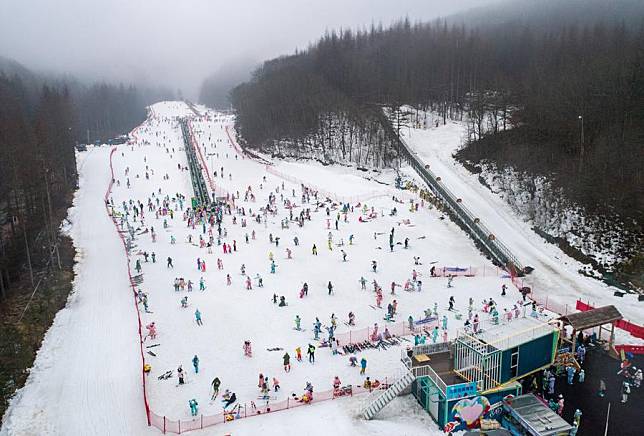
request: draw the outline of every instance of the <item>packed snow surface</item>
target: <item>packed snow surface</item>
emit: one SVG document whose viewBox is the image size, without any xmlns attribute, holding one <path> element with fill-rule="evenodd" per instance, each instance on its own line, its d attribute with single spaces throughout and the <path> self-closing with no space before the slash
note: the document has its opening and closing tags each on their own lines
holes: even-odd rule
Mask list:
<svg viewBox="0 0 644 436">
<path fill-rule="evenodd" d="M 576 300 L 581 299 L 592 304 L 596 307 L 612 304 L 618 308 L 625 318 L 639 324 L 644 323 L 644 314 L 636 294 L 628 294 L 623 297 L 614 297 L 613 292 L 617 290 L 600 281 L 578 274 L 584 265 L 564 253 L 556 246 L 547 242 L 531 229 L 531 224 L 518 216 L 500 196 L 490 191 L 479 182 L 477 176 L 472 174 L 454 159 L 453 155 L 462 144 L 467 132 L 466 122 L 449 121 L 444 125 L 422 129 L 402 129 L 401 132 L 409 145 L 440 179 L 444 185 L 476 216 L 505 244 L 524 265 L 529 265 L 535 269 L 531 275 L 525 279 L 526 285 L 531 286 L 536 296 L 543 298 L 547 296 L 560 306 L 574 309 Z M 638 343 L 638 339 L 632 338 L 631 343 Z"/>
<path fill-rule="evenodd" d="M 221 396 L 211 401 L 211 380 L 221 378 L 221 389 L 235 391 L 239 404 L 259 403 L 258 374 L 278 379 L 282 390 L 271 393 L 271 401 L 281 401 L 292 394 L 301 395 L 307 381 L 319 392 L 329 390 L 336 375 L 345 384 L 362 385 L 366 377 L 383 380 L 396 372 L 405 345 L 355 354 L 368 362 L 365 376 L 349 365 L 347 355 L 333 355 L 329 348 L 317 347 L 314 364 L 306 359 L 307 344 L 320 345 L 312 336 L 316 316 L 325 327 L 330 326 L 332 313 L 337 317 L 336 337 L 349 331 L 348 312 L 356 314 L 355 332 L 377 324 L 382 331 L 388 324 L 384 319 L 388 303 L 397 302 L 397 321 L 423 318 L 425 309 L 437 307 L 441 330 L 445 321 L 449 340 L 467 317 L 469 297 L 484 325 L 488 316 L 481 311 L 483 298 L 494 297 L 502 311 L 513 307 L 521 297 L 507 277 L 479 253 L 470 239 L 455 225 L 425 203 L 412 212 L 408 201 L 411 197 L 345 168 L 276 161 L 271 167 L 236 153 L 227 134 L 233 134 L 231 117 L 178 101 L 153 104 L 148 120 L 132 133 L 133 144 L 118 146 L 113 157 L 115 183 L 109 198 L 118 219 L 124 215 L 136 231 L 129 263 L 134 272 L 138 260 L 142 268 L 140 290 L 148 295 L 148 311 L 134 302 L 127 275 L 127 258 L 119 237 L 102 201 L 110 180 L 109 149 L 98 147 L 79 154 L 80 186 L 69 213 L 78 259 L 73 293 L 46 336 L 25 387 L 18 392 L 4 418 L 0 435 L 43 435 L 72 434 L 129 435 L 160 434 L 147 426 L 142 394 L 137 309 L 144 325 L 155 322 L 158 337 L 144 339 L 145 360 L 152 368 L 146 384 L 150 408 L 155 414 L 175 420 L 190 420 L 189 399 L 199 401 L 199 414 L 210 415 L 222 413 Z M 237 421 L 207 430 L 203 434 L 371 434 L 434 434 L 440 431 L 411 396 L 397 398 L 370 423 L 359 418 L 361 397 L 339 399 Z M 184 217 L 193 194 L 178 117 L 189 117 L 208 175 L 217 194 L 236 197 L 232 214 L 224 214 L 220 242 L 216 226 L 189 225 Z M 448 289 L 446 277 L 430 277 L 430 267 L 475 268 L 475 277 L 456 277 Z M 408 293 L 399 285 L 391 296 L 391 282 L 401 285 L 411 279 L 415 269 L 423 290 Z M 317 205 L 313 194 L 305 202 L 302 183 L 320 191 Z M 345 214 L 338 203 L 324 197 L 350 198 L 350 210 Z M 289 215 L 297 216 L 309 208 L 311 218 L 300 227 Z M 174 291 L 177 278 L 192 282 L 193 290 Z M 522 247 L 537 260 L 548 256 L 541 248 Z M 383 288 L 382 308 L 376 307 L 374 280 Z M 179 385 L 175 372 L 180 364 L 186 373 L 186 385 Z M 286 373 L 281 362 L 285 351 L 291 355 L 291 371 Z M 245 340 L 252 341 L 253 357 L 245 357 L 242 347 Z M 275 214 L 261 211 L 269 202 L 269 195 L 274 197 Z M 200 246 L 200 236 L 207 242 L 213 232 L 212 250 Z M 273 295 L 286 297 L 285 308 L 273 303 Z M 133 206 L 141 202 L 143 215 L 135 218 Z M 308 296 L 299 297 L 304 281 L 309 285 Z M 447 311 L 449 296 L 455 298 L 455 311 Z M 302 347 L 303 361 L 296 361 L 295 347 Z M 174 375 L 165 381 L 157 377 L 171 369 Z M 458 180 L 458 171 L 437 170 Z M 195 310 L 199 309 L 204 325 L 195 323 Z M 236 247 L 226 255 L 218 243 Z M 301 318 L 301 331 L 294 330 L 296 315 Z M 191 363 L 195 354 L 199 359 L 198 374 Z M 515 221 L 504 215 L 518 238 Z M 393 180 L 393 173 L 379 175 L 380 180 Z M 197 259 L 206 263 L 205 271 L 197 269 Z M 389 235 L 393 229 L 395 245 L 389 248 Z M 507 296 L 500 296 L 503 283 L 508 287 Z M 271 273 L 271 256 L 275 262 L 275 273 Z M 462 189 L 478 189 L 461 183 Z M 494 209 L 504 211 L 491 199 Z"/>
</svg>

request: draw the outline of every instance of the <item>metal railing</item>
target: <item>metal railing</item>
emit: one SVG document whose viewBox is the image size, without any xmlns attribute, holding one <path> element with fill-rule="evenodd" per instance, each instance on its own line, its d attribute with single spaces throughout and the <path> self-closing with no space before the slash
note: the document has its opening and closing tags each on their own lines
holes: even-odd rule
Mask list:
<svg viewBox="0 0 644 436">
<path fill-rule="evenodd" d="M 184 118 L 179 120 L 182 132 L 184 143 L 184 147 L 186 152 L 192 184 L 195 196 L 201 205 L 206 205 L 210 204 L 210 194 L 209 196 L 207 185 L 203 176 L 202 168 L 195 151 L 193 138 L 190 129 L 188 125 L 188 121 Z"/>
<path fill-rule="evenodd" d="M 476 217 L 461 202 L 433 173 L 420 159 L 417 155 L 408 145 L 393 129 L 385 115 L 381 114 L 382 120 L 385 130 L 392 141 L 396 144 L 404 159 L 408 161 L 415 171 L 429 187 L 433 193 L 449 210 L 454 218 L 461 222 L 465 231 L 480 243 L 482 249 L 487 253 L 499 264 L 507 268 L 516 275 L 521 275 L 523 271 L 523 266 L 505 244 L 504 244 Z"/>
<path fill-rule="evenodd" d="M 445 397 L 446 393 L 447 387 L 445 383 L 437 373 L 428 365 L 421 366 L 412 368 L 412 372 L 416 378 L 427 376 L 441 392 Z"/>
</svg>

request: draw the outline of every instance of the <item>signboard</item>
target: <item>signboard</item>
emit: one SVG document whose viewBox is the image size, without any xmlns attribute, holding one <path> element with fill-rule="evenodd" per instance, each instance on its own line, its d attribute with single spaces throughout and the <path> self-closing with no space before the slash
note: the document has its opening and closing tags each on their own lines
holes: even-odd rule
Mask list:
<svg viewBox="0 0 644 436">
<path fill-rule="evenodd" d="M 476 395 L 478 394 L 477 383 L 475 382 L 468 382 L 455 385 L 447 386 L 446 389 L 446 396 L 447 400 L 463 398 Z"/>
</svg>

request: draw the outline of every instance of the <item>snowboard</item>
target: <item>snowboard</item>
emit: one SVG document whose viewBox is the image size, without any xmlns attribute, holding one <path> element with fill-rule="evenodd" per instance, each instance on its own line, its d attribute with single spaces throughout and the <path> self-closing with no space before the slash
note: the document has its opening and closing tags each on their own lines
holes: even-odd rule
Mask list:
<svg viewBox="0 0 644 436">
<path fill-rule="evenodd" d="M 158 380 L 165 380 L 172 377 L 173 371 L 171 370 L 169 371 L 167 371 L 163 374 L 159 376 L 158 375 Z"/>
</svg>

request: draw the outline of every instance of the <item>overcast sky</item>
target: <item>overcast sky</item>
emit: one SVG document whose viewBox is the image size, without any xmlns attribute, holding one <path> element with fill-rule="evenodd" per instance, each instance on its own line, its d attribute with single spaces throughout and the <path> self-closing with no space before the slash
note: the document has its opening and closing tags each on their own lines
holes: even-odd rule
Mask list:
<svg viewBox="0 0 644 436">
<path fill-rule="evenodd" d="M 247 58 L 261 60 L 292 52 L 297 48 L 304 48 L 328 29 L 368 26 L 373 22 L 387 24 L 406 15 L 413 21 L 423 21 L 494 2 L 499 0 L 204 0 L 0 0 L 0 55 L 14 59 L 29 68 L 59 73 L 69 73 L 82 78 L 114 80 L 165 85 L 175 89 L 181 88 L 186 96 L 195 98 L 198 88 L 205 77 L 228 63 Z"/>
</svg>

